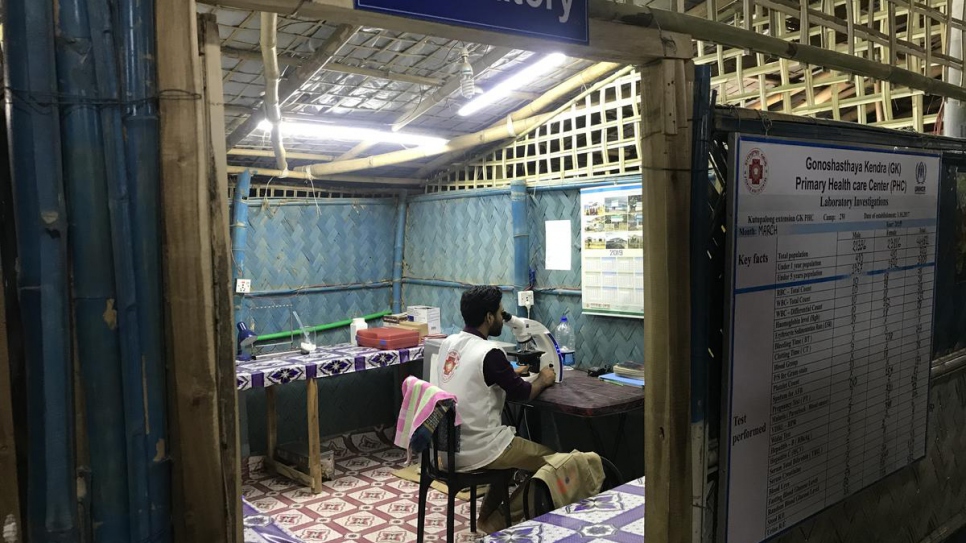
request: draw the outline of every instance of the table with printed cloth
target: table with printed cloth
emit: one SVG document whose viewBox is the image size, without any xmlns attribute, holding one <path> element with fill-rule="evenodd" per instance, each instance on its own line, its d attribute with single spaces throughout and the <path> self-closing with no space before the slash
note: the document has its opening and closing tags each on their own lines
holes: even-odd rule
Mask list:
<svg viewBox="0 0 966 543">
<path fill-rule="evenodd" d="M 405 364 L 423 358 L 423 346 L 406 349 L 392 350 L 381 350 L 344 344 L 329 346 L 320 346 L 312 353 L 287 352 L 260 357 L 256 360 L 236 363 L 236 384 L 239 391 L 265 388 L 267 413 L 266 432 L 268 441 L 266 467 L 280 475 L 308 485 L 316 494 L 322 491 L 321 441 L 319 420 L 317 379 Z M 276 399 L 275 385 L 287 384 L 296 381 L 306 381 L 308 452 L 308 474 L 276 460 L 277 432 Z"/>
<path fill-rule="evenodd" d="M 531 520 L 492 534 L 483 539 L 484 543 L 642 543 L 644 539 L 644 511 L 645 497 L 644 478 L 639 478 L 629 483 L 561 508 Z"/>
<path fill-rule="evenodd" d="M 243 499 L 242 501 L 244 533 L 244 543 L 302 543 L 304 542 L 274 522 L 271 517 L 258 511 L 255 507 Z"/>
</svg>

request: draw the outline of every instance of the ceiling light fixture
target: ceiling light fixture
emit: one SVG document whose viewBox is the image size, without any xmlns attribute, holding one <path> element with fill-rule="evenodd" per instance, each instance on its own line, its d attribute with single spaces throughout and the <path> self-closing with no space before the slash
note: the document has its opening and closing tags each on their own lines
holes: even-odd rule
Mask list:
<svg viewBox="0 0 966 543">
<path fill-rule="evenodd" d="M 554 68 L 562 64 L 568 58 L 560 53 L 552 53 L 495 86 L 471 101 L 460 109 L 458 113 L 461 116 L 468 116 L 473 114 L 503 98 L 507 97 L 512 92 L 524 86 L 549 72 Z"/>
<path fill-rule="evenodd" d="M 441 146 L 448 143 L 448 139 L 413 134 L 378 130 L 365 128 L 358 128 L 311 122 L 300 122 L 282 121 L 281 131 L 284 137 L 299 137 L 341 141 L 353 141 L 397 144 L 407 146 Z M 257 127 L 264 132 L 270 132 L 272 127 L 270 121 L 264 120 Z"/>
</svg>

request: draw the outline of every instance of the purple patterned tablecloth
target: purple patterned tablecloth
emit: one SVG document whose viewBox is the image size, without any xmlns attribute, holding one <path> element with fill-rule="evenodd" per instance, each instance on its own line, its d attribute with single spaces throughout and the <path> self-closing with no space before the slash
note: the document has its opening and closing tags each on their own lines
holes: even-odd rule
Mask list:
<svg viewBox="0 0 966 543">
<path fill-rule="evenodd" d="M 303 355 L 297 352 L 283 353 L 262 357 L 257 360 L 236 363 L 236 377 L 237 389 L 241 391 L 258 388 L 266 388 L 273 385 L 332 376 L 405 363 L 422 358 L 423 346 L 397 350 L 379 350 L 371 348 L 354 346 L 348 343 L 344 344 L 317 347 L 314 353 Z"/>
<path fill-rule="evenodd" d="M 488 536 L 484 539 L 485 543 L 644 543 L 644 477 L 613 489 L 570 505 Z"/>
<path fill-rule="evenodd" d="M 287 531 L 280 527 L 272 520 L 270 516 L 260 513 L 256 508 L 243 499 L 242 502 L 243 511 L 244 543 L 303 543 L 302 541 Z"/>
</svg>

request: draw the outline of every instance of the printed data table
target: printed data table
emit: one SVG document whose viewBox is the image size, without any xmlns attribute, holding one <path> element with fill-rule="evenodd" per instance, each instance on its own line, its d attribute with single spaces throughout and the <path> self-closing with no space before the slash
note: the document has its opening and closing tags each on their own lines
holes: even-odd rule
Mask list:
<svg viewBox="0 0 966 543">
<path fill-rule="evenodd" d="M 737 140 L 732 205 L 729 405 L 727 467 L 727 542 L 757 542 L 768 538 L 924 456 L 932 330 L 940 157 L 915 151 L 831 146 L 742 136 Z"/>
</svg>

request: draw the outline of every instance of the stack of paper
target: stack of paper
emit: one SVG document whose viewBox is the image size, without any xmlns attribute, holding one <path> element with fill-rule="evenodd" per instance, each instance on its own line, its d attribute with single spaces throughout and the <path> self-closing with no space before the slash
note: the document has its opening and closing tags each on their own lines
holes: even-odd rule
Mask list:
<svg viewBox="0 0 966 543">
<path fill-rule="evenodd" d="M 642 362 L 626 361 L 628 362 L 619 363 L 614 366 L 614 373 L 618 376 L 634 379 L 643 380 L 644 378 L 644 366 Z"/>
<path fill-rule="evenodd" d="M 645 384 L 644 379 L 636 379 L 619 376 L 613 373 L 601 375 L 599 378 L 604 381 L 624 386 L 638 387 L 643 388 Z"/>
</svg>

